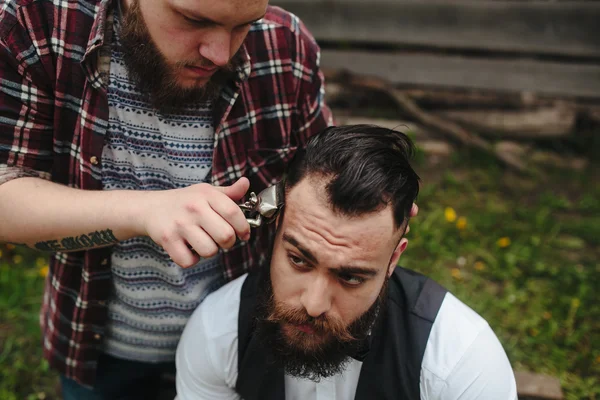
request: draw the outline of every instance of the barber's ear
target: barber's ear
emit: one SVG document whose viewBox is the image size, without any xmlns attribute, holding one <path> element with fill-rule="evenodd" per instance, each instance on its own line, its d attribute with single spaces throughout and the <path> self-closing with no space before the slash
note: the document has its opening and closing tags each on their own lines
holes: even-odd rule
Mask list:
<svg viewBox="0 0 600 400">
<path fill-rule="evenodd" d="M 408 242 L 408 239 L 404 238 L 402 238 L 395 249 L 390 261 L 390 263 L 388 267 L 388 277 L 391 276 L 395 269 L 402 254 L 405 250 L 407 246 Z"/>
</svg>

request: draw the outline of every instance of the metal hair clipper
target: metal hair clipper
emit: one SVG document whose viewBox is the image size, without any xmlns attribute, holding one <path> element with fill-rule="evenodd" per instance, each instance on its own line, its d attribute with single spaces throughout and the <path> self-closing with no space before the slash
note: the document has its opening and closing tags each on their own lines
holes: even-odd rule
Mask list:
<svg viewBox="0 0 600 400">
<path fill-rule="evenodd" d="M 249 200 L 239 206 L 246 216 L 247 220 L 251 227 L 258 227 L 264 224 L 272 223 L 277 217 L 284 205 L 284 186 L 283 182 L 278 182 L 278 183 L 263 190 L 257 195 L 251 191 Z"/>
</svg>

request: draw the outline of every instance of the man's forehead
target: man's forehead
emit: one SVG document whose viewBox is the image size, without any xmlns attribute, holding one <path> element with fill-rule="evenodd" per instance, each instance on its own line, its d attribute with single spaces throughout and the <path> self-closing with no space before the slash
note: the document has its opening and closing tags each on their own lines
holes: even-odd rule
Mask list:
<svg viewBox="0 0 600 400">
<path fill-rule="evenodd" d="M 333 248 L 337 247 L 342 251 L 349 249 L 359 252 L 371 250 L 375 253 L 382 251 L 387 254 L 390 244 L 395 244 L 398 239 L 394 225 L 391 207 L 378 211 L 352 217 L 335 212 L 327 200 L 325 186 L 328 180 L 311 177 L 302 180 L 287 192 L 284 219 L 284 232 L 295 238 L 297 242 L 311 248 L 314 252 L 318 252 L 320 248 L 317 243 Z"/>
<path fill-rule="evenodd" d="M 251 21 L 263 16 L 266 11 L 268 0 L 220 0 L 216 1 L 212 0 L 167 0 L 176 8 L 195 14 L 197 17 L 201 17 L 225 25 Z"/>
</svg>

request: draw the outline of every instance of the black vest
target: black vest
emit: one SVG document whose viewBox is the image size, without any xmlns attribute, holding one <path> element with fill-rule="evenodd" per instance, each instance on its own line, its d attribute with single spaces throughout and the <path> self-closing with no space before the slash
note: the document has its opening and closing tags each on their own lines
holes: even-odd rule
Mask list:
<svg viewBox="0 0 600 400">
<path fill-rule="evenodd" d="M 356 393 L 355 400 L 420 400 L 420 375 L 423 356 L 432 326 L 447 291 L 431 279 L 412 271 L 397 266 L 389 282 L 388 291 L 388 302 L 374 327 L 369 350 L 364 357 Z M 268 363 L 261 342 L 253 335 L 254 329 L 253 325 L 256 303 L 256 292 L 259 275 L 256 271 L 249 274 L 242 287 L 238 323 L 238 376 L 236 384 L 236 392 L 245 400 L 285 400 L 284 372 Z"/>
</svg>

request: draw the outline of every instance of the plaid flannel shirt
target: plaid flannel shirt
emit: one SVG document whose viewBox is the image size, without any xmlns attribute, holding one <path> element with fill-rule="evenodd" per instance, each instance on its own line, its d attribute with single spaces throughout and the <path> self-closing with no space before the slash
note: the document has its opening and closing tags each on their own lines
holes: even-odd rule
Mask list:
<svg viewBox="0 0 600 400">
<path fill-rule="evenodd" d="M 0 184 L 19 177 L 39 177 L 80 189 L 101 190 L 101 157 L 109 114 L 106 77 L 110 60 L 103 51 L 109 47 L 112 24 L 111 0 L 0 0 Z M 244 44 L 236 81 L 224 88 L 215 105 L 215 146 L 211 179 L 214 185 L 228 185 L 246 175 L 256 193 L 279 179 L 298 146 L 303 146 L 309 137 L 332 123 L 330 111 L 324 104 L 323 76 L 319 68 L 319 48 L 298 18 L 276 7 L 270 7 L 265 17 L 253 25 Z M 67 376 L 85 385 L 93 385 L 107 314 L 106 304 L 111 288 L 110 247 L 82 252 L 59 253 L 52 256 L 40 318 L 42 327 L 44 354 L 51 366 Z M 223 255 L 225 277 L 230 280 L 265 262 L 273 228 L 269 226 L 254 231 L 251 241 L 238 243 Z"/>
</svg>

